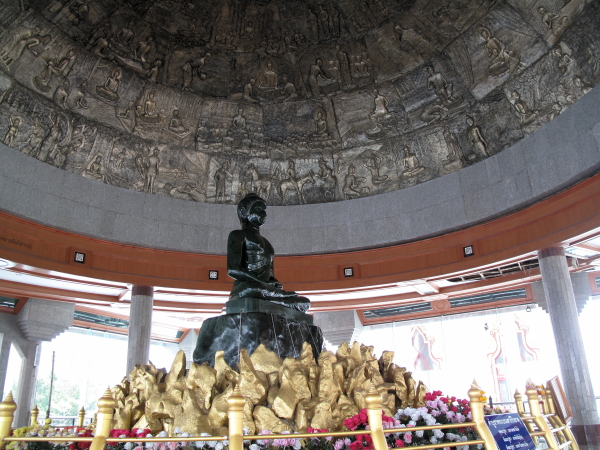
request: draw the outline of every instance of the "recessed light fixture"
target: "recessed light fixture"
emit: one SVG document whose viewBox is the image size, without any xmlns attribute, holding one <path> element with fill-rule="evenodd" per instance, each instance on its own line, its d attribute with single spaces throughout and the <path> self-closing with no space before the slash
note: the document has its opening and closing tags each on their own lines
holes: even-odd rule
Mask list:
<svg viewBox="0 0 600 450">
<path fill-rule="evenodd" d="M 85 253 L 81 252 L 75 251 L 74 256 L 74 261 L 75 263 L 84 264 L 85 262 Z"/>
<path fill-rule="evenodd" d="M 209 270 L 208 277 L 211 280 L 218 280 L 218 276 L 219 274 L 218 270 Z"/>
<path fill-rule="evenodd" d="M 354 276 L 353 267 L 346 267 L 348 268 L 344 268 L 344 277 L 352 277 Z"/>
<path fill-rule="evenodd" d="M 526 308 L 526 312 L 531 312 L 531 310 L 532 310 L 530 306 L 528 305 Z"/>
<path fill-rule="evenodd" d="M 463 247 L 463 251 L 464 257 L 467 257 L 474 256 L 474 250 L 473 245 L 470 245 Z"/>
</svg>

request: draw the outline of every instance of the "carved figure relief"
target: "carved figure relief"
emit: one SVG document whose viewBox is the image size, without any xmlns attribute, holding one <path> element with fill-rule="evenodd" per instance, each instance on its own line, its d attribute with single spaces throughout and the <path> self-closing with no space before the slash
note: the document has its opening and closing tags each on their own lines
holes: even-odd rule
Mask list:
<svg viewBox="0 0 600 450">
<path fill-rule="evenodd" d="M 50 59 L 46 61 L 46 66 L 41 73 L 32 80 L 35 87 L 42 92 L 49 92 L 53 87 L 50 85 L 51 77 L 55 76 L 62 81 L 70 72 L 75 60 L 75 50 L 69 49 L 62 58 L 54 60 Z"/>
<path fill-rule="evenodd" d="M 18 60 L 26 49 L 30 51 L 34 55 L 38 57 L 42 50 L 39 48 L 48 44 L 51 38 L 49 35 L 41 35 L 42 32 L 39 26 L 36 26 L 32 29 L 25 29 L 13 36 L 9 42 L 3 46 L 0 52 L 0 60 L 9 70 L 14 62 Z"/>
<path fill-rule="evenodd" d="M 466 121 L 468 125 L 467 131 L 467 135 L 468 139 L 472 146 L 472 151 L 468 156 L 467 154 L 467 159 L 472 160 L 483 157 L 489 156 L 487 149 L 487 144 L 483 137 L 480 128 L 474 123 L 474 119 L 470 116 L 466 116 Z"/>
<path fill-rule="evenodd" d="M 20 117 L 12 117 L 12 115 L 9 119 L 9 126 L 7 131 L 4 137 L 3 142 L 6 146 L 12 147 L 18 135 L 20 126 L 22 121 Z"/>
</svg>

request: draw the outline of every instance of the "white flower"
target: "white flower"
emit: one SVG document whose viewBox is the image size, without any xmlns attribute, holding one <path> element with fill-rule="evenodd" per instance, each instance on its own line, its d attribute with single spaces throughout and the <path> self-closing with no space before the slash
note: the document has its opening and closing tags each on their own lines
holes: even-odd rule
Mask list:
<svg viewBox="0 0 600 450">
<path fill-rule="evenodd" d="M 131 450 L 133 446 L 133 443 L 131 442 L 126 442 L 124 446 L 124 449 L 127 450 Z"/>
<path fill-rule="evenodd" d="M 450 433 L 446 433 L 446 438 L 451 441 L 455 440 L 458 436 L 455 434 L 448 432 Z"/>
<path fill-rule="evenodd" d="M 150 449 L 154 448 L 154 443 L 152 442 L 148 442 L 145 444 L 145 448 Z"/>
<path fill-rule="evenodd" d="M 411 420 L 410 422 L 409 420 L 408 427 L 415 427 L 416 425 L 416 421 Z"/>
<path fill-rule="evenodd" d="M 302 448 L 302 444 L 300 439 L 295 439 L 294 446 L 292 447 L 296 450 L 300 450 Z"/>
<path fill-rule="evenodd" d="M 181 433 L 181 429 L 179 427 L 175 427 L 174 432 L 175 434 L 179 434 Z"/>
<path fill-rule="evenodd" d="M 433 435 L 430 439 L 430 441 L 432 444 L 436 444 L 437 442 L 437 438 L 434 436 Z"/>
<path fill-rule="evenodd" d="M 477 444 L 477 449 L 480 450 L 483 448 L 483 444 Z"/>
<path fill-rule="evenodd" d="M 168 435 L 166 431 L 162 431 L 158 433 L 157 437 L 167 437 Z"/>
<path fill-rule="evenodd" d="M 435 419 L 432 417 L 430 418 L 429 418 L 425 420 L 426 424 L 426 425 L 430 426 L 431 425 L 435 425 L 437 423 Z"/>
<path fill-rule="evenodd" d="M 180 437 L 188 437 L 190 436 L 188 432 L 184 432 L 180 434 Z"/>
<path fill-rule="evenodd" d="M 219 443 L 216 443 L 215 448 L 214 446 L 215 450 L 223 450 L 223 444 L 221 442 L 217 442 Z"/>
<path fill-rule="evenodd" d="M 254 443 L 249 446 L 249 450 L 258 450 L 261 448 L 257 445 L 259 444 Z"/>
<path fill-rule="evenodd" d="M 424 431 L 422 430 L 417 430 L 419 431 L 415 431 L 415 433 L 416 437 L 421 438 L 423 437 Z"/>
<path fill-rule="evenodd" d="M 243 430 L 243 434 L 245 435 L 249 435 L 250 433 L 250 431 L 248 427 L 244 427 Z"/>
<path fill-rule="evenodd" d="M 468 440 L 467 436 L 463 435 L 464 436 L 461 436 L 460 440 L 463 441 L 463 442 Z"/>
<path fill-rule="evenodd" d="M 444 437 L 444 433 L 440 430 L 438 429 L 434 429 L 433 432 L 434 436 L 438 439 L 440 439 Z"/>
</svg>

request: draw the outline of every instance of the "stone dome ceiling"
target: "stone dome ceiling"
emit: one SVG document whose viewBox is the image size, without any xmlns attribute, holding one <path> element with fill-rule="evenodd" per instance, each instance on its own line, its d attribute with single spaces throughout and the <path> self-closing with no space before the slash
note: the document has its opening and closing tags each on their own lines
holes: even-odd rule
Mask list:
<svg viewBox="0 0 600 450">
<path fill-rule="evenodd" d="M 563 112 L 600 81 L 600 6 L 588 0 L 476 0 L 260 1 L 26 0 L 23 11 L 15 0 L 0 11 L 0 136 L 6 145 L 56 167 L 118 187 L 197 202 L 234 203 L 249 191 L 257 192 L 274 205 L 330 202 L 370 196 L 411 186 L 479 162 L 507 148 Z"/>
</svg>

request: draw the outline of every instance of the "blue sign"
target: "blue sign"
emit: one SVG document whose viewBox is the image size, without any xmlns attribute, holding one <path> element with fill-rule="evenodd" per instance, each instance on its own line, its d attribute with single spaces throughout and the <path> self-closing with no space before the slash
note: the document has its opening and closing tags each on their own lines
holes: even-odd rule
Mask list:
<svg viewBox="0 0 600 450">
<path fill-rule="evenodd" d="M 507 414 L 502 414 L 485 416 L 484 419 L 495 440 L 499 450 L 535 450 L 536 446 L 524 423 L 518 413 L 511 413 Z"/>
</svg>

